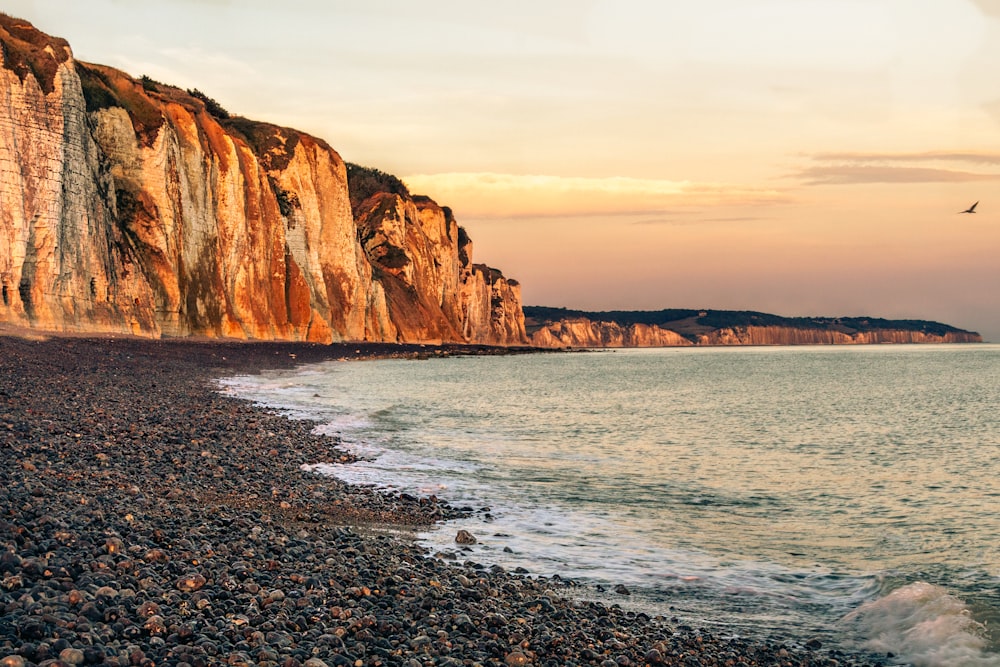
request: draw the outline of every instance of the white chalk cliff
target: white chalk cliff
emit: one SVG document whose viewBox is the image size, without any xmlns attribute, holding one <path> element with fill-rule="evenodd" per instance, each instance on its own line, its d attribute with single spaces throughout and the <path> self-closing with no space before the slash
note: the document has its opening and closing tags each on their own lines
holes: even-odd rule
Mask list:
<svg viewBox="0 0 1000 667">
<path fill-rule="evenodd" d="M 490 267 L 472 264 L 472 244 L 448 212 L 427 199 L 381 193 L 366 201 L 354 219 L 344 161 L 326 142 L 298 131 L 212 112 L 204 98 L 147 79 L 137 80 L 116 69 L 76 61 L 67 42 L 44 34 L 26 22 L 0 15 L 0 308 L 0 322 L 43 329 L 181 336 L 189 335 L 318 341 L 461 342 L 509 345 L 526 343 L 519 285 Z"/>
</svg>

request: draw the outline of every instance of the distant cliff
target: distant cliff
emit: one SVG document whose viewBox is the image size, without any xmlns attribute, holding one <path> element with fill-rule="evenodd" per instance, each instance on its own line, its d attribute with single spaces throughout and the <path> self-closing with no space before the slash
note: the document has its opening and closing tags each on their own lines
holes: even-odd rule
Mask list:
<svg viewBox="0 0 1000 667">
<path fill-rule="evenodd" d="M 295 130 L 233 117 L 207 96 L 74 59 L 67 41 L 43 34 L 26 22 L 0 15 L 0 288 L 0 322 L 46 329 L 180 336 L 193 335 L 321 341 L 354 340 L 522 344 L 526 342 L 519 286 L 496 270 L 472 263 L 472 243 L 446 208 L 407 193 L 373 192 L 352 212 L 346 165 L 328 143 Z"/>
<path fill-rule="evenodd" d="M 684 310 L 591 312 L 541 307 L 525 307 L 526 325 L 532 344 L 541 347 L 657 347 L 703 345 L 798 345 L 898 343 L 963 343 L 982 342 L 981 335 L 935 322 L 916 320 L 889 320 L 874 318 L 790 318 L 750 311 L 706 311 Z"/>
<path fill-rule="evenodd" d="M 530 340 L 534 346 L 550 348 L 571 347 L 658 347 L 689 346 L 695 344 L 676 332 L 653 325 L 638 323 L 623 325 L 615 321 L 593 320 L 584 317 L 575 317 L 549 322 L 545 322 L 538 326 L 531 326 Z"/>
</svg>

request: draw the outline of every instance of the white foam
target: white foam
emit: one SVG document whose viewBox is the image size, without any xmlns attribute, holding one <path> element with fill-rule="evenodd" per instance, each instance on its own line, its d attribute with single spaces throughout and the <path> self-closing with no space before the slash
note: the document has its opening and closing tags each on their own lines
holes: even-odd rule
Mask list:
<svg viewBox="0 0 1000 667">
<path fill-rule="evenodd" d="M 372 427 L 372 420 L 359 414 L 344 414 L 332 418 L 328 418 L 324 423 L 319 425 L 315 430 L 318 434 L 331 436 L 335 436 L 345 432 L 357 431 Z"/>
<path fill-rule="evenodd" d="M 976 621 L 965 603 L 941 587 L 923 582 L 917 582 L 902 587 L 879 599 L 866 603 L 846 617 L 845 621 L 853 625 L 866 638 L 865 647 L 878 653 L 891 653 L 915 667 L 1000 667 L 1000 654 L 986 652 L 988 644 L 984 625 Z"/>
</svg>

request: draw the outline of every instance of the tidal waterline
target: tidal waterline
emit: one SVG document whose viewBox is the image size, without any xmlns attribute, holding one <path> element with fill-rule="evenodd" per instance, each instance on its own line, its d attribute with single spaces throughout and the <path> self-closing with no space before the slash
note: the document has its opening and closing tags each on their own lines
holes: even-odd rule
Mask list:
<svg viewBox="0 0 1000 667">
<path fill-rule="evenodd" d="M 490 510 L 421 536 L 432 550 L 540 574 L 557 574 L 608 589 L 622 583 L 632 591 L 627 603 L 731 633 L 815 637 L 902 655 L 916 664 L 1000 664 L 993 627 L 1000 620 L 1000 421 L 1000 345 L 629 350 L 573 354 L 327 363 L 223 381 L 236 394 L 315 420 L 369 460 L 319 468 L 348 481 L 443 497 L 452 502 Z M 472 531 L 480 543 L 462 553 L 452 540 L 458 526 Z"/>
</svg>

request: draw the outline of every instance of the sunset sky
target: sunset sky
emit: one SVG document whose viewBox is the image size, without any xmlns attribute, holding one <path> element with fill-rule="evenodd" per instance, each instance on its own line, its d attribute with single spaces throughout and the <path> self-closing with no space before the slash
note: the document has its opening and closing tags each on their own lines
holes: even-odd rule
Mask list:
<svg viewBox="0 0 1000 667">
<path fill-rule="evenodd" d="M 933 319 L 976 331 L 1000 343 L 1000 0 L 507 0 L 503 2 L 372 0 L 5 0 L 2 9 L 70 42 L 77 57 L 208 94 L 233 113 L 298 128 L 326 139 L 347 160 L 395 173 L 417 192 L 452 208 L 475 242 L 475 260 L 491 264 L 522 283 L 525 303 L 596 310 L 682 308 L 747 309 L 779 314 Z M 957 213 L 980 199 L 976 215 Z"/>
</svg>

